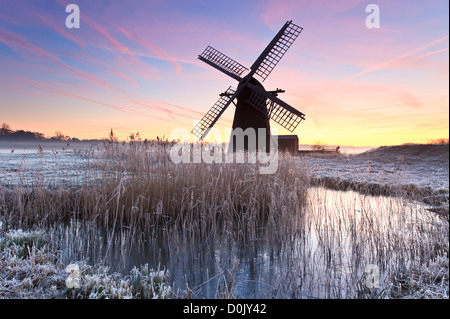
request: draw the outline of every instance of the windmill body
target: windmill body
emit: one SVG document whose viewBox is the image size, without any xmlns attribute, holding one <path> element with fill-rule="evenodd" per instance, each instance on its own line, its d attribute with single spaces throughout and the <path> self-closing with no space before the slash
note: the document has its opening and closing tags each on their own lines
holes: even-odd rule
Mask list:
<svg viewBox="0 0 450 319">
<path fill-rule="evenodd" d="M 266 151 L 269 151 L 270 135 L 270 124 L 267 109 L 258 110 L 251 104 L 247 102 L 253 91 L 247 87 L 244 87 L 237 96 L 236 99 L 237 100 L 235 113 L 232 126 L 233 132 L 230 138 L 229 150 L 234 152 L 242 149 L 250 151 L 263 150 L 258 148 L 257 141 L 265 141 L 264 145 L 262 145 Z M 249 128 L 255 130 L 255 139 L 256 143 L 249 143 L 249 137 L 245 134 Z M 254 78 L 250 78 L 250 83 L 264 90 L 264 88 L 260 82 Z M 260 134 L 264 134 L 265 136 L 261 138 Z M 239 140 L 244 142 L 239 145 Z"/>
<path fill-rule="evenodd" d="M 225 92 L 220 94 L 219 99 L 194 128 L 192 132 L 201 140 L 205 138 L 209 131 L 231 103 L 235 103 L 236 109 L 233 124 L 233 131 L 230 141 L 230 147 L 232 151 L 242 150 L 255 151 L 269 151 L 270 131 L 269 119 L 273 120 L 291 132 L 297 127 L 305 115 L 277 97 L 278 93 L 283 93 L 284 90 L 266 91 L 257 77 L 264 81 L 272 71 L 303 29 L 288 20 L 281 29 L 249 69 L 217 50 L 208 46 L 198 58 L 239 82 L 236 89 L 229 87 Z M 254 145 L 245 140 L 248 128 L 256 132 L 256 140 L 260 141 L 262 137 L 258 134 L 265 134 L 265 142 Z M 240 138 L 244 143 L 236 143 Z"/>
</svg>

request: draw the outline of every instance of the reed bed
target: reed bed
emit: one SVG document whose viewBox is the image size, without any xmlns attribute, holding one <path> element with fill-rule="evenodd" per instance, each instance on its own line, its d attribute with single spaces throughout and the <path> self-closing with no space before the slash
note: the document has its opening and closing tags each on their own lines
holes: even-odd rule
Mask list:
<svg viewBox="0 0 450 319">
<path fill-rule="evenodd" d="M 249 260 L 265 256 L 278 266 L 272 268 L 270 277 L 251 279 L 264 287 L 264 297 L 285 298 L 448 298 L 448 214 L 439 216 L 410 201 L 415 192 L 399 189 L 383 197 L 367 185 L 357 185 L 357 192 L 324 192 L 324 188 L 351 189 L 350 184 L 310 178 L 301 160 L 285 154 L 280 154 L 277 173 L 261 176 L 255 164 L 200 163 L 174 164 L 169 157 L 170 142 L 148 143 L 133 141 L 129 143 L 109 142 L 100 149 L 93 148 L 77 155 L 84 158 L 79 173 L 64 178 L 47 179 L 37 174 L 30 183 L 0 188 L 0 214 L 3 225 L 0 230 L 4 232 L 17 228 L 44 230 L 57 251 L 57 246 L 65 246 L 58 253 L 59 259 L 73 262 L 73 258 L 113 264 L 126 261 L 151 249 L 155 259 L 163 259 L 177 267 L 179 259 L 186 255 L 188 260 L 183 262 L 203 273 L 206 266 L 221 260 L 221 269 L 204 277 L 204 284 L 186 289 L 176 296 L 191 297 L 201 295 L 200 290 L 214 281 L 215 288 L 206 297 L 223 298 L 239 297 L 238 289 L 240 278 L 238 267 L 254 267 L 257 273 L 257 265 L 234 259 L 236 247 L 244 247 Z M 104 267 L 95 269 L 85 266 L 86 275 L 95 273 L 106 281 L 125 287 L 120 276 L 112 281 Z M 379 271 L 379 285 L 374 288 L 368 284 L 372 265 Z M 117 286 L 105 291 L 101 279 L 91 295 L 100 297 L 103 290 L 112 296 Z M 148 266 L 146 272 L 134 272 L 135 280 L 140 280 L 148 274 Z M 72 298 L 84 298 L 86 294 L 72 291 Z M 230 247 L 218 257 L 215 253 L 224 246 Z M 136 296 L 125 292 L 129 285 L 119 296 Z M 18 181 L 25 180 L 18 169 Z M 168 283 L 164 275 L 163 288 Z"/>
<path fill-rule="evenodd" d="M 169 157 L 169 143 L 147 144 L 134 142 L 129 144 L 115 143 L 107 144 L 105 150 L 89 153 L 90 159 L 80 173 L 72 180 L 66 180 L 62 183 L 56 179 L 49 184 L 42 176 L 34 176 L 32 186 L 19 185 L 11 189 L 3 188 L 0 193 L 2 205 L 1 211 L 5 224 L 19 225 L 25 229 L 34 226 L 43 227 L 60 222 L 68 222 L 73 219 L 91 222 L 113 233 L 120 230 L 129 229 L 147 237 L 162 229 L 194 233 L 202 237 L 206 235 L 233 231 L 238 238 L 249 239 L 255 237 L 255 231 L 266 225 L 271 220 L 269 232 L 275 235 L 282 231 L 282 225 L 277 225 L 279 215 L 287 214 L 294 216 L 300 213 L 307 189 L 307 176 L 301 173 L 293 174 L 296 163 L 287 161 L 283 163 L 276 174 L 260 175 L 253 164 L 173 164 Z M 83 182 L 79 183 L 81 174 Z"/>
</svg>

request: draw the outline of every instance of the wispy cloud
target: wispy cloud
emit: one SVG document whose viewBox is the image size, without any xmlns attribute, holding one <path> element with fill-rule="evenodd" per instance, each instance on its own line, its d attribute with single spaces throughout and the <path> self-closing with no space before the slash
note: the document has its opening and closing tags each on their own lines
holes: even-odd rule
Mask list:
<svg viewBox="0 0 450 319">
<path fill-rule="evenodd" d="M 58 57 L 53 55 L 37 46 L 32 44 L 22 37 L 18 35 L 4 30 L 0 30 L 0 42 L 1 42 L 9 47 L 14 50 L 19 51 L 18 49 L 23 49 L 33 54 L 44 58 L 51 62 L 55 63 L 59 66 L 64 68 L 71 72 L 102 86 L 108 88 L 110 84 L 90 74 L 83 71 L 70 66 L 61 61 Z"/>
<path fill-rule="evenodd" d="M 391 64 L 390 67 L 395 66 L 413 61 L 426 57 L 432 55 L 447 51 L 449 50 L 449 48 L 445 48 L 443 49 L 442 49 L 426 53 L 422 55 L 399 61 L 396 63 Z"/>
<path fill-rule="evenodd" d="M 10 80 L 15 80 L 20 85 L 31 87 L 35 89 L 42 90 L 50 93 L 64 96 L 77 99 L 88 102 L 103 106 L 109 108 L 122 112 L 147 117 L 164 121 L 168 119 L 161 118 L 147 113 L 137 111 L 133 108 L 129 106 L 122 106 L 114 104 L 102 102 L 91 98 L 89 98 L 76 94 L 54 87 L 42 82 L 33 80 L 25 77 L 0 71 L 0 74 L 3 74 L 9 77 Z"/>
<path fill-rule="evenodd" d="M 124 54 L 133 55 L 135 54 L 127 47 L 123 45 L 105 29 L 105 28 L 98 24 L 92 19 L 85 14 L 84 14 L 82 15 L 81 16 L 81 20 L 85 22 L 94 29 L 104 36 L 118 51 Z"/>
<path fill-rule="evenodd" d="M 50 17 L 40 13 L 37 11 L 31 11 L 29 15 L 33 16 L 44 23 L 45 25 L 58 33 L 69 40 L 75 43 L 82 49 L 86 49 L 87 45 L 71 33 L 66 30 L 68 29 L 61 26 L 61 25 L 54 22 Z"/>
<path fill-rule="evenodd" d="M 139 84 L 125 74 L 117 70 L 112 68 L 113 67 L 105 66 L 109 71 L 115 74 L 116 74 L 130 83 L 133 84 L 134 87 L 138 88 L 139 86 Z"/>
<path fill-rule="evenodd" d="M 182 68 L 180 64 L 174 59 L 169 56 L 166 52 L 156 45 L 132 33 L 121 27 L 117 28 L 126 36 L 130 39 L 136 41 L 158 55 L 161 58 L 172 64 L 176 72 L 181 72 Z"/>
<path fill-rule="evenodd" d="M 159 111 L 167 114 L 171 119 L 184 118 L 193 120 L 197 120 L 200 118 L 199 115 L 203 116 L 204 114 L 200 112 L 162 101 L 151 99 L 146 99 L 142 101 L 130 99 L 128 101 L 136 105 L 141 106 L 145 108 Z"/>
<path fill-rule="evenodd" d="M 449 50 L 449 47 L 431 52 L 413 57 L 409 57 L 412 55 L 422 51 L 430 47 L 440 43 L 446 40 L 450 37 L 447 35 L 442 37 L 416 49 L 400 55 L 392 59 L 383 62 L 375 66 L 354 74 L 341 79 L 338 81 L 342 81 L 357 77 L 358 76 L 366 74 L 383 69 L 390 68 L 402 64 L 423 58 L 431 55 L 440 53 Z"/>
</svg>

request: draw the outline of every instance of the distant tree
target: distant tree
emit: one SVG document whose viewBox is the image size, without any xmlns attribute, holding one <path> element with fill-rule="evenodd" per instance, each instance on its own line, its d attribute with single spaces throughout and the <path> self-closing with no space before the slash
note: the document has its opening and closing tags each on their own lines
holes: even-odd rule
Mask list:
<svg viewBox="0 0 450 319">
<path fill-rule="evenodd" d="M 54 136 L 50 138 L 46 138 L 43 133 L 38 132 L 34 132 L 22 130 L 12 130 L 9 124 L 3 122 L 0 127 L 0 137 L 3 140 L 28 140 L 26 141 L 33 140 L 47 140 L 56 141 L 68 141 L 72 140 L 70 136 L 65 135 L 60 131 L 56 131 Z M 79 141 L 79 139 L 72 139 L 75 141 Z"/>
<path fill-rule="evenodd" d="M 55 134 L 54 139 L 62 141 L 68 140 L 70 137 L 65 135 L 60 131 L 56 131 Z"/>
<path fill-rule="evenodd" d="M 322 141 L 315 141 L 312 145 L 312 149 L 317 151 L 322 150 L 324 150 L 327 145 L 326 144 L 321 142 Z"/>
<path fill-rule="evenodd" d="M 45 139 L 45 137 L 43 133 L 37 132 L 33 132 L 34 138 L 40 140 Z"/>
<path fill-rule="evenodd" d="M 13 131 L 10 135 L 11 138 L 18 140 L 31 140 L 35 139 L 36 136 L 35 133 L 29 131 L 19 130 L 15 130 L 17 131 Z"/>
<path fill-rule="evenodd" d="M 0 130 L 0 135 L 8 135 L 12 133 L 12 130 L 9 124 L 5 123 L 2 123 Z"/>
</svg>

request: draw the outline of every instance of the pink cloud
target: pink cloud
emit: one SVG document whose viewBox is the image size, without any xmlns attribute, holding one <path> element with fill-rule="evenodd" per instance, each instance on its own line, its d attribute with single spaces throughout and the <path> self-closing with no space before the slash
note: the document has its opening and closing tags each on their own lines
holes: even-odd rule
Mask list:
<svg viewBox="0 0 450 319">
<path fill-rule="evenodd" d="M 28 78 L 4 72 L 0 72 L 0 73 L 8 76 L 13 79 L 17 80 L 19 85 L 30 87 L 50 93 L 60 95 L 77 99 L 92 103 L 116 110 L 122 112 L 151 118 L 156 119 L 163 121 L 167 121 L 167 118 L 162 118 L 149 114 L 137 111 L 129 106 L 121 106 L 109 103 L 106 103 L 69 92 L 64 90 L 59 89 L 48 85 L 38 81 L 32 80 Z"/>
<path fill-rule="evenodd" d="M 333 1 L 325 0 L 305 1 L 291 0 L 270 0 L 263 4 L 260 16 L 265 24 L 270 27 L 281 27 L 280 23 L 283 23 L 296 17 L 302 18 L 302 21 L 293 21 L 293 22 L 302 26 L 303 23 L 310 24 L 307 19 L 321 19 L 325 18 L 330 21 L 336 19 L 337 14 L 350 10 L 356 6 L 361 5 L 362 1 L 360 0 Z"/>
<path fill-rule="evenodd" d="M 158 73 L 158 69 L 142 60 L 138 57 L 136 55 L 130 56 L 116 55 L 111 63 L 116 69 L 119 68 L 122 70 L 127 70 L 127 73 L 132 71 L 133 76 L 138 76 L 143 79 L 154 80 L 158 79 L 159 77 Z"/>
<path fill-rule="evenodd" d="M 81 15 L 81 20 L 84 21 L 89 25 L 100 33 L 113 44 L 114 47 L 120 52 L 125 54 L 134 55 L 134 53 L 127 47 L 123 45 L 115 38 L 108 33 L 103 27 L 96 23 L 90 18 L 85 14 Z"/>
<path fill-rule="evenodd" d="M 61 77 L 67 76 L 67 72 L 58 68 L 45 66 L 41 64 L 35 64 L 9 57 L 2 56 L 1 58 L 0 65 L 2 70 L 5 71 L 9 70 L 15 74 L 21 74 L 25 73 L 29 74 L 33 73 L 32 70 L 35 70 L 39 72 L 38 74 L 44 74 L 48 75 L 53 74 L 58 77 L 57 83 L 60 85 L 68 85 L 82 90 L 85 92 L 95 92 L 95 88 L 88 82 L 76 82 L 68 80 L 61 80 Z"/>
<path fill-rule="evenodd" d="M 67 31 L 67 29 L 62 27 L 54 22 L 47 16 L 40 14 L 36 11 L 31 11 L 31 14 L 42 21 L 46 26 L 52 29 L 66 38 L 75 43 L 82 49 L 86 49 L 87 45 L 81 41 L 71 33 Z"/>
<path fill-rule="evenodd" d="M 73 67 L 69 66 L 62 62 L 59 58 L 40 48 L 32 44 L 24 38 L 10 32 L 5 31 L 0 35 L 3 39 L 2 42 L 13 48 L 21 48 L 36 55 L 43 57 L 59 65 L 68 70 L 72 73 L 101 85 L 103 87 L 110 87 L 110 84 L 90 74 Z M 33 17 L 51 29 L 57 32 L 69 40 L 77 44 L 80 48 L 85 49 L 87 48 L 87 44 L 81 41 L 65 28 L 52 21 L 51 17 L 25 8 L 21 13 L 26 13 L 28 17 Z M 84 55 L 84 59 L 78 59 L 80 53 L 73 57 L 81 61 L 81 63 L 86 62 L 86 59 L 96 65 L 101 65 L 109 71 L 130 83 L 135 87 L 139 87 L 138 83 L 124 73 L 109 65 L 101 61 L 93 59 L 89 56 Z M 88 17 L 84 17 L 90 24 L 114 44 L 122 52 L 128 52 L 127 48 L 122 46 L 103 29 L 93 22 Z M 149 72 L 153 74 L 153 69 Z M 80 16 L 83 17 L 84 13 Z"/>
<path fill-rule="evenodd" d="M 84 12 L 80 15 L 80 19 L 88 25 L 94 29 L 110 42 L 118 51 L 124 54 L 133 55 L 135 54 L 127 47 L 123 45 L 103 27 L 97 23 L 92 19 Z M 68 1 L 64 0 L 57 0 L 57 1 L 61 6 L 65 8 L 69 3 Z"/>
<path fill-rule="evenodd" d="M 394 63 L 390 65 L 391 67 L 417 60 L 425 57 L 443 52 L 450 50 L 448 49 L 450 48 L 445 48 L 443 49 L 438 50 L 431 52 L 429 52 L 425 54 L 411 58 Z"/>
<path fill-rule="evenodd" d="M 196 114 L 200 115 L 204 115 L 204 114 L 195 110 L 183 107 L 166 102 L 157 100 L 154 100 L 155 102 L 163 104 L 168 106 L 171 107 L 178 109 L 184 112 L 187 111 Z"/>
<path fill-rule="evenodd" d="M 181 72 L 182 68 L 180 64 L 174 59 L 169 56 L 166 52 L 157 46 L 142 38 L 133 34 L 121 27 L 118 27 L 119 31 L 120 31 L 126 36 L 130 39 L 138 42 L 160 56 L 162 58 L 167 61 L 174 66 L 175 71 L 177 72 Z"/>
<path fill-rule="evenodd" d="M 108 66 L 105 66 L 109 71 L 115 74 L 116 74 L 132 84 L 137 88 L 139 87 L 139 84 L 125 74 L 119 71 Z"/>
<path fill-rule="evenodd" d="M 99 79 L 85 72 L 69 66 L 62 62 L 59 58 L 36 46 L 30 43 L 25 39 L 17 35 L 4 30 L 0 30 L 0 41 L 14 50 L 17 50 L 17 48 L 21 48 L 38 56 L 43 57 L 56 64 L 84 78 L 101 85 L 103 87 L 109 87 L 110 85 L 106 82 Z"/>
<path fill-rule="evenodd" d="M 295 1 L 281 1 L 284 3 L 280 5 L 280 0 L 270 0 L 264 5 L 263 10 L 261 14 L 261 17 L 264 23 L 269 26 L 274 25 L 274 24 L 284 20 L 286 16 L 289 16 L 296 7 Z"/>
<path fill-rule="evenodd" d="M 167 105 L 195 113 L 199 113 L 188 109 L 164 102 L 160 101 L 155 102 L 156 100 L 148 102 L 148 101 L 144 102 L 136 101 L 138 100 L 129 99 L 129 101 L 137 105 L 147 108 L 163 112 L 167 114 L 171 119 L 176 119 L 176 116 L 189 119 L 198 120 L 198 116 L 192 116 L 188 115 L 184 112 L 178 112 L 162 105 Z"/>
<path fill-rule="evenodd" d="M 392 67 L 398 65 L 423 58 L 428 56 L 446 51 L 450 48 L 446 48 L 438 50 L 410 58 L 406 58 L 427 48 L 447 40 L 449 36 L 448 35 L 443 37 L 426 44 L 418 48 L 381 63 L 375 66 L 357 73 L 344 78 L 338 81 L 343 81 L 349 79 L 362 75 L 379 70 Z"/>
<path fill-rule="evenodd" d="M 0 42 L 1 42 L 13 49 L 21 48 L 26 50 L 36 55 L 45 57 L 55 62 L 59 61 L 57 58 L 45 51 L 38 47 L 31 44 L 25 39 L 17 35 L 4 30 L 0 30 Z"/>
</svg>

